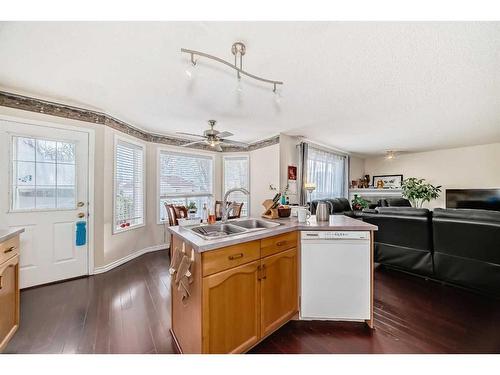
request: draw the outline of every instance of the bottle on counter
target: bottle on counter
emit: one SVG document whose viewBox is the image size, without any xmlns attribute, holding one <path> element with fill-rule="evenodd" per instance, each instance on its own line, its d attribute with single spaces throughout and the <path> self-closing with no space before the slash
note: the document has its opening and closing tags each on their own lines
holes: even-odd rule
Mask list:
<svg viewBox="0 0 500 375">
<path fill-rule="evenodd" d="M 207 204 L 205 203 L 203 204 L 202 215 L 202 223 L 207 223 L 208 219 L 208 211 Z"/>
</svg>

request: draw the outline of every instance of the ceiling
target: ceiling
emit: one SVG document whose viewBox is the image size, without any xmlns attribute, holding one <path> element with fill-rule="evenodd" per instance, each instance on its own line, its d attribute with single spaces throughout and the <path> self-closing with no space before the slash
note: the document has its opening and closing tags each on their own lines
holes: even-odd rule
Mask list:
<svg viewBox="0 0 500 375">
<path fill-rule="evenodd" d="M 178 131 L 200 133 L 207 128 L 206 119 L 217 119 L 219 129 L 235 133 L 234 140 L 252 142 L 281 133 L 300 135 L 324 144 L 358 154 L 379 154 L 387 150 L 418 151 L 495 142 L 500 141 L 500 22 L 490 22 L 233 22 L 2 22 L 0 26 L 0 89 L 101 111 L 149 132 L 171 135 Z M 284 81 L 281 103 L 275 101 L 271 85 L 243 78 L 243 93 L 238 94 L 235 72 L 227 67 L 201 58 L 190 81 L 184 71 L 189 67 L 189 56 L 180 52 L 181 47 L 203 51 L 231 61 L 230 47 L 234 41 L 243 41 L 247 47 L 243 68 L 253 74 Z"/>
</svg>

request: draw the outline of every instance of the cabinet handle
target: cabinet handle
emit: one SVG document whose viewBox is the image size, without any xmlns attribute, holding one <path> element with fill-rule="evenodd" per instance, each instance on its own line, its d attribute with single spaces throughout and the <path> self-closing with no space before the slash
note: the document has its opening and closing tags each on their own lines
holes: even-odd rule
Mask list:
<svg viewBox="0 0 500 375">
<path fill-rule="evenodd" d="M 262 265 L 262 269 L 263 273 L 262 279 L 266 279 L 267 278 L 267 274 L 266 267 L 265 265 Z"/>
<path fill-rule="evenodd" d="M 261 274 L 261 267 L 260 264 L 257 268 L 257 271 L 258 279 L 256 280 L 260 281 L 262 279 Z"/>
<path fill-rule="evenodd" d="M 233 260 L 238 259 L 243 257 L 243 253 L 239 253 L 237 254 L 228 256 L 229 261 L 230 260 Z"/>
<path fill-rule="evenodd" d="M 286 244 L 287 243 L 286 239 L 285 241 L 280 241 L 276 243 L 277 246 L 281 246 Z"/>
<path fill-rule="evenodd" d="M 15 250 L 16 248 L 15 246 L 11 246 L 11 247 L 5 250 L 4 251 L 5 254 L 9 253 Z"/>
</svg>

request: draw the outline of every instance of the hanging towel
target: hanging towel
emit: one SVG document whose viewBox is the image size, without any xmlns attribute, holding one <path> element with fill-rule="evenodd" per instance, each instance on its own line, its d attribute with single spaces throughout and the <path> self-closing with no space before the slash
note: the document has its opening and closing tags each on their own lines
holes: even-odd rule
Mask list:
<svg viewBox="0 0 500 375">
<path fill-rule="evenodd" d="M 175 248 L 173 252 L 170 266 L 169 271 L 170 275 L 174 275 L 177 271 L 180 265 L 182 258 L 185 253 L 185 246 L 183 242 L 181 251 L 179 248 Z"/>
<path fill-rule="evenodd" d="M 194 251 L 191 252 L 191 257 L 184 255 L 178 268 L 176 275 L 175 282 L 178 288 L 178 290 L 181 294 L 182 301 L 185 301 L 190 295 L 190 285 L 193 281 L 191 269 L 192 265 L 194 261 Z"/>
</svg>

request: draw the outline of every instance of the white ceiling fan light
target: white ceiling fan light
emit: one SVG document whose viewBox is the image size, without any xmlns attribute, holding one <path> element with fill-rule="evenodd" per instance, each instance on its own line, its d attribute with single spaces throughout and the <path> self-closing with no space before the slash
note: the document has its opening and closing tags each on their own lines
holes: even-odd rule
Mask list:
<svg viewBox="0 0 500 375">
<path fill-rule="evenodd" d="M 247 143 L 229 140 L 225 138 L 233 136 L 233 133 L 226 131 L 220 132 L 214 129 L 215 123 L 216 125 L 216 120 L 209 120 L 208 122 L 210 129 L 205 130 L 202 135 L 190 133 L 181 132 L 177 132 L 177 134 L 186 135 L 193 137 L 203 138 L 199 140 L 187 143 L 182 145 L 182 147 L 189 147 L 198 144 L 206 144 L 211 147 L 216 151 L 223 152 L 221 145 L 228 145 L 240 147 L 248 147 Z"/>
<path fill-rule="evenodd" d="M 397 152 L 393 150 L 387 150 L 386 152 L 385 159 L 388 160 L 392 160 L 396 158 L 397 154 Z"/>
</svg>

